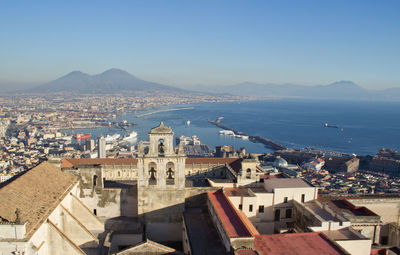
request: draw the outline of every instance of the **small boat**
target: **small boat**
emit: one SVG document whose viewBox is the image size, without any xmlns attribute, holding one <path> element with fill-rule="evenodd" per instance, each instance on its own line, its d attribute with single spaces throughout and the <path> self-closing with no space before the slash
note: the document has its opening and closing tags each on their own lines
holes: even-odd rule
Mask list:
<svg viewBox="0 0 400 255">
<path fill-rule="evenodd" d="M 186 126 L 187 124 L 188 126 L 191 124 L 190 120 L 187 120 L 186 122 Z"/>
<path fill-rule="evenodd" d="M 329 125 L 327 122 L 326 124 L 325 122 L 324 127 L 331 128 L 338 128 L 338 126 L 334 125 Z"/>
</svg>

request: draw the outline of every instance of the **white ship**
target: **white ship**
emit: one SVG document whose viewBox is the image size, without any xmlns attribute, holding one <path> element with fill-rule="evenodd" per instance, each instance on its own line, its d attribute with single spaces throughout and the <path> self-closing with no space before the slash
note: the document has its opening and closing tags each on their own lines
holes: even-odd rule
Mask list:
<svg viewBox="0 0 400 255">
<path fill-rule="evenodd" d="M 229 130 L 220 130 L 219 133 L 221 135 L 227 135 L 234 136 L 235 135 L 233 131 Z"/>
<path fill-rule="evenodd" d="M 124 141 L 131 141 L 137 139 L 137 132 L 133 131 L 129 134 L 130 135 L 124 137 L 123 140 Z"/>
<path fill-rule="evenodd" d="M 120 136 L 120 134 L 115 134 L 111 136 L 109 135 L 108 134 L 105 138 L 106 143 L 112 143 L 118 140 Z"/>
</svg>

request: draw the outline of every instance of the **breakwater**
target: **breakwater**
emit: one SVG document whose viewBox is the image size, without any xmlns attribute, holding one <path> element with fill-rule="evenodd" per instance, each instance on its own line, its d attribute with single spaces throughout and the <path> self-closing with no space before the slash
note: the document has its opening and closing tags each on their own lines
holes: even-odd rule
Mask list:
<svg viewBox="0 0 400 255">
<path fill-rule="evenodd" d="M 175 108 L 163 109 L 154 111 L 141 114 L 136 115 L 137 118 L 139 118 L 150 115 L 163 112 L 177 111 L 182 110 L 190 110 L 195 108 L 193 107 L 186 107 L 184 108 Z"/>
<path fill-rule="evenodd" d="M 214 125 L 225 130 L 229 130 L 233 132 L 234 132 L 235 135 L 241 135 L 248 136 L 250 141 L 254 143 L 261 143 L 265 145 L 268 148 L 275 150 L 283 150 L 287 149 L 285 146 L 271 140 L 264 137 L 258 136 L 254 136 L 246 134 L 229 127 L 222 124 L 218 121 L 212 121 L 208 120 L 209 123 Z"/>
</svg>

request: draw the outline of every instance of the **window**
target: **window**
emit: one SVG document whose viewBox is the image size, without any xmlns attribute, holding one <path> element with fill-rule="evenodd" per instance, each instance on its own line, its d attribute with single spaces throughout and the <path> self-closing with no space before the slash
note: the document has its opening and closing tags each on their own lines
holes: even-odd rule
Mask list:
<svg viewBox="0 0 400 255">
<path fill-rule="evenodd" d="M 94 175 L 93 178 L 93 187 L 97 186 L 97 177 L 98 179 L 97 175 Z"/>
<path fill-rule="evenodd" d="M 249 212 L 252 212 L 253 210 L 253 205 L 251 203 L 249 206 Z"/>
<path fill-rule="evenodd" d="M 284 203 L 288 203 L 288 197 L 284 197 Z"/>
<path fill-rule="evenodd" d="M 242 210 L 242 204 L 239 204 L 238 209 L 241 210 Z"/>
<path fill-rule="evenodd" d="M 247 179 L 251 179 L 251 169 L 247 169 L 246 172 L 246 177 Z"/>
<path fill-rule="evenodd" d="M 275 211 L 274 220 L 275 221 L 280 221 L 280 209 L 276 209 Z"/>
<path fill-rule="evenodd" d="M 301 202 L 304 203 L 305 201 L 305 194 L 302 194 L 301 198 Z"/>
<path fill-rule="evenodd" d="M 259 212 L 262 213 L 264 212 L 264 207 L 265 206 L 261 205 L 259 207 Z"/>
<path fill-rule="evenodd" d="M 292 209 L 286 209 L 285 216 L 285 218 L 292 218 Z"/>
</svg>

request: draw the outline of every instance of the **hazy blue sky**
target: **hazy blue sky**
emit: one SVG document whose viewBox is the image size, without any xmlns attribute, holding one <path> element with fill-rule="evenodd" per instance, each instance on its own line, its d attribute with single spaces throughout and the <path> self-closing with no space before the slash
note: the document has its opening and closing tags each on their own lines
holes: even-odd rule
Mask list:
<svg viewBox="0 0 400 255">
<path fill-rule="evenodd" d="M 1 1 L 0 8 L 0 81 L 29 82 L 40 82 L 52 80 L 74 70 L 79 70 L 93 75 L 113 67 L 123 69 L 141 78 L 168 84 L 228 84 L 246 81 L 264 83 L 326 84 L 339 80 L 351 80 L 364 87 L 373 88 L 400 87 L 400 0 L 354 1 L 347 0 L 295 1 L 232 1 L 169 1 L 20 1 Z"/>
</svg>

